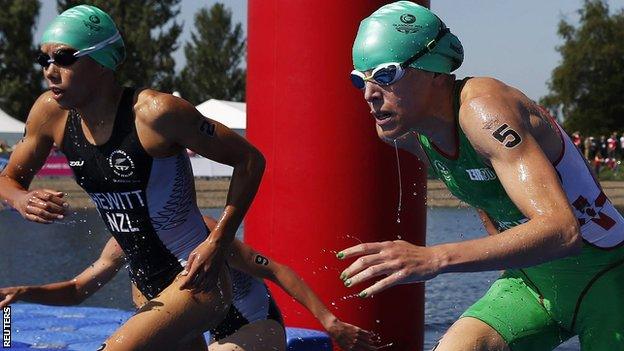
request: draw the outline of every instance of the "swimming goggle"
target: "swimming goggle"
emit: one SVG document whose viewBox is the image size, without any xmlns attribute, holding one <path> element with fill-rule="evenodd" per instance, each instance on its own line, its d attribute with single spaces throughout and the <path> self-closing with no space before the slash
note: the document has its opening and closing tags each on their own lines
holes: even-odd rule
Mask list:
<svg viewBox="0 0 624 351">
<path fill-rule="evenodd" d="M 115 35 L 99 43 L 81 50 L 77 50 L 69 48 L 56 50 L 51 56 L 45 53 L 40 53 L 36 60 L 43 68 L 47 68 L 52 62 L 59 66 L 66 67 L 70 66 L 78 60 L 82 56 L 84 56 L 99 50 L 120 39 L 121 35 L 118 31 Z"/>
<path fill-rule="evenodd" d="M 406 68 L 411 64 L 426 54 L 431 52 L 442 38 L 445 35 L 451 31 L 445 26 L 439 30 L 437 35 L 435 38 L 425 45 L 425 47 L 402 63 L 395 62 L 383 63 L 374 68 L 371 75 L 367 77 L 364 73 L 357 70 L 353 70 L 350 75 L 351 83 L 358 89 L 364 89 L 366 81 L 370 81 L 379 85 L 386 86 L 390 85 L 398 81 L 404 76 Z"/>
</svg>

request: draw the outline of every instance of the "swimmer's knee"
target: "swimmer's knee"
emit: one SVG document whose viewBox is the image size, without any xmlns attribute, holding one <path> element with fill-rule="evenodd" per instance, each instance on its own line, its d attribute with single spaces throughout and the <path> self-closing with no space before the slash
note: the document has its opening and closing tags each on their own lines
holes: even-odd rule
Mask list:
<svg viewBox="0 0 624 351">
<path fill-rule="evenodd" d="M 509 351 L 507 344 L 497 331 L 485 323 L 477 319 L 466 317 L 468 318 L 462 318 L 455 322 L 443 336 L 432 350 L 439 351 Z"/>
</svg>

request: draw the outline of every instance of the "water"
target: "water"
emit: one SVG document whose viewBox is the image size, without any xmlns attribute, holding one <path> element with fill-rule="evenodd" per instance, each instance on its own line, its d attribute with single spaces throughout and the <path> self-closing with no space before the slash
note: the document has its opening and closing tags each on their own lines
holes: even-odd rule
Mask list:
<svg viewBox="0 0 624 351">
<path fill-rule="evenodd" d="M 397 165 L 398 177 L 398 186 L 399 190 L 397 214 L 397 223 L 400 223 L 400 217 L 402 202 L 402 182 L 400 160 L 398 150 L 397 140 L 395 138 L 393 141 L 394 143 L 395 153 Z"/>
<path fill-rule="evenodd" d="M 484 294 L 492 283 L 501 274 L 497 272 L 479 272 L 477 273 L 451 273 L 438 276 L 426 283 L 425 316 L 425 350 L 430 350 L 448 328 L 467 308 Z M 475 211 L 471 209 L 445 208 L 429 208 L 427 215 L 427 245 L 433 245 L 448 242 L 455 242 L 487 235 Z M 572 351 L 581 349 L 576 336 L 558 347 L 556 351 Z"/>
<path fill-rule="evenodd" d="M 33 285 L 71 279 L 89 264 L 96 260 L 109 235 L 95 210 L 78 211 L 62 225 L 38 225 L 23 220 L 16 212 L 0 210 L 0 286 L 19 285 Z M 435 278 L 426 284 L 425 318 L 425 350 L 431 349 L 437 340 L 457 318 L 460 314 L 482 295 L 499 273 L 495 272 L 447 274 Z M 429 245 L 469 239 L 485 234 L 477 215 L 473 210 L 452 208 L 432 208 L 428 210 L 427 223 L 428 236 L 427 241 Z M 99 306 L 132 310 L 130 287 L 126 271 L 122 270 L 115 278 L 82 304 L 86 306 Z M 575 337 L 555 350 L 560 351 L 580 350 Z M 216 218 L 220 217 L 220 209 L 208 209 L 203 212 Z M 242 229 L 236 234 L 242 237 Z"/>
</svg>

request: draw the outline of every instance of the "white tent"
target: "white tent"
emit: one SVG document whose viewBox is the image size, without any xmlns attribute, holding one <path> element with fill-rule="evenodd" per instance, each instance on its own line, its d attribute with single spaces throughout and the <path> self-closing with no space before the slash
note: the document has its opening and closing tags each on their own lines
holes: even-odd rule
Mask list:
<svg viewBox="0 0 624 351">
<path fill-rule="evenodd" d="M 246 128 L 246 104 L 241 102 L 236 102 L 212 99 L 211 99 L 196 106 L 196 109 L 205 116 L 223 124 L 229 128 L 239 131 L 244 131 Z"/>
<path fill-rule="evenodd" d="M 223 124 L 237 133 L 244 137 L 246 128 L 246 104 L 241 102 L 236 102 L 211 99 L 196 106 L 196 109 L 203 115 L 211 119 Z M 206 177 L 231 177 L 233 168 L 198 156 L 190 158 L 195 176 Z"/>
<path fill-rule="evenodd" d="M 0 109 L 0 133 L 16 133 L 23 134 L 24 128 L 26 127 L 24 123 L 10 116 L 6 113 Z"/>
<path fill-rule="evenodd" d="M 6 113 L 0 109 L 0 140 L 6 141 L 9 145 L 13 145 L 19 141 L 22 137 L 24 132 L 25 124 L 22 122 L 10 116 Z"/>
</svg>

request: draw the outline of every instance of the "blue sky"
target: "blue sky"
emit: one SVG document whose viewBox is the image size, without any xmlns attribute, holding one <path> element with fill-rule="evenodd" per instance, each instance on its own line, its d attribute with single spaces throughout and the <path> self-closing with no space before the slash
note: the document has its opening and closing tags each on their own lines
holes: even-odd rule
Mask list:
<svg viewBox="0 0 624 351">
<path fill-rule="evenodd" d="M 562 43 L 556 33 L 558 22 L 563 19 L 576 24 L 578 20 L 577 11 L 582 5 L 582 0 L 431 0 L 431 9 L 439 15 L 463 43 L 466 55 L 464 64 L 457 72 L 457 76 L 492 76 L 520 89 L 530 98 L 538 99 L 547 93 L 547 82 L 553 69 L 557 66 L 560 57 L 554 48 Z M 216 1 L 182 0 L 180 20 L 184 22 L 184 31 L 180 39 L 180 48 L 190 37 L 190 31 L 193 26 L 193 15 L 203 6 L 212 6 Z M 42 30 L 56 15 L 56 2 L 52 0 L 43 0 L 39 23 L 36 34 L 36 39 L 40 37 Z M 226 0 L 222 2 L 232 10 L 234 21 L 242 23 L 246 34 L 247 0 Z M 621 10 L 624 6 L 624 0 L 607 0 L 612 12 Z M 181 48 L 174 55 L 179 70 L 184 64 L 184 56 Z"/>
</svg>

